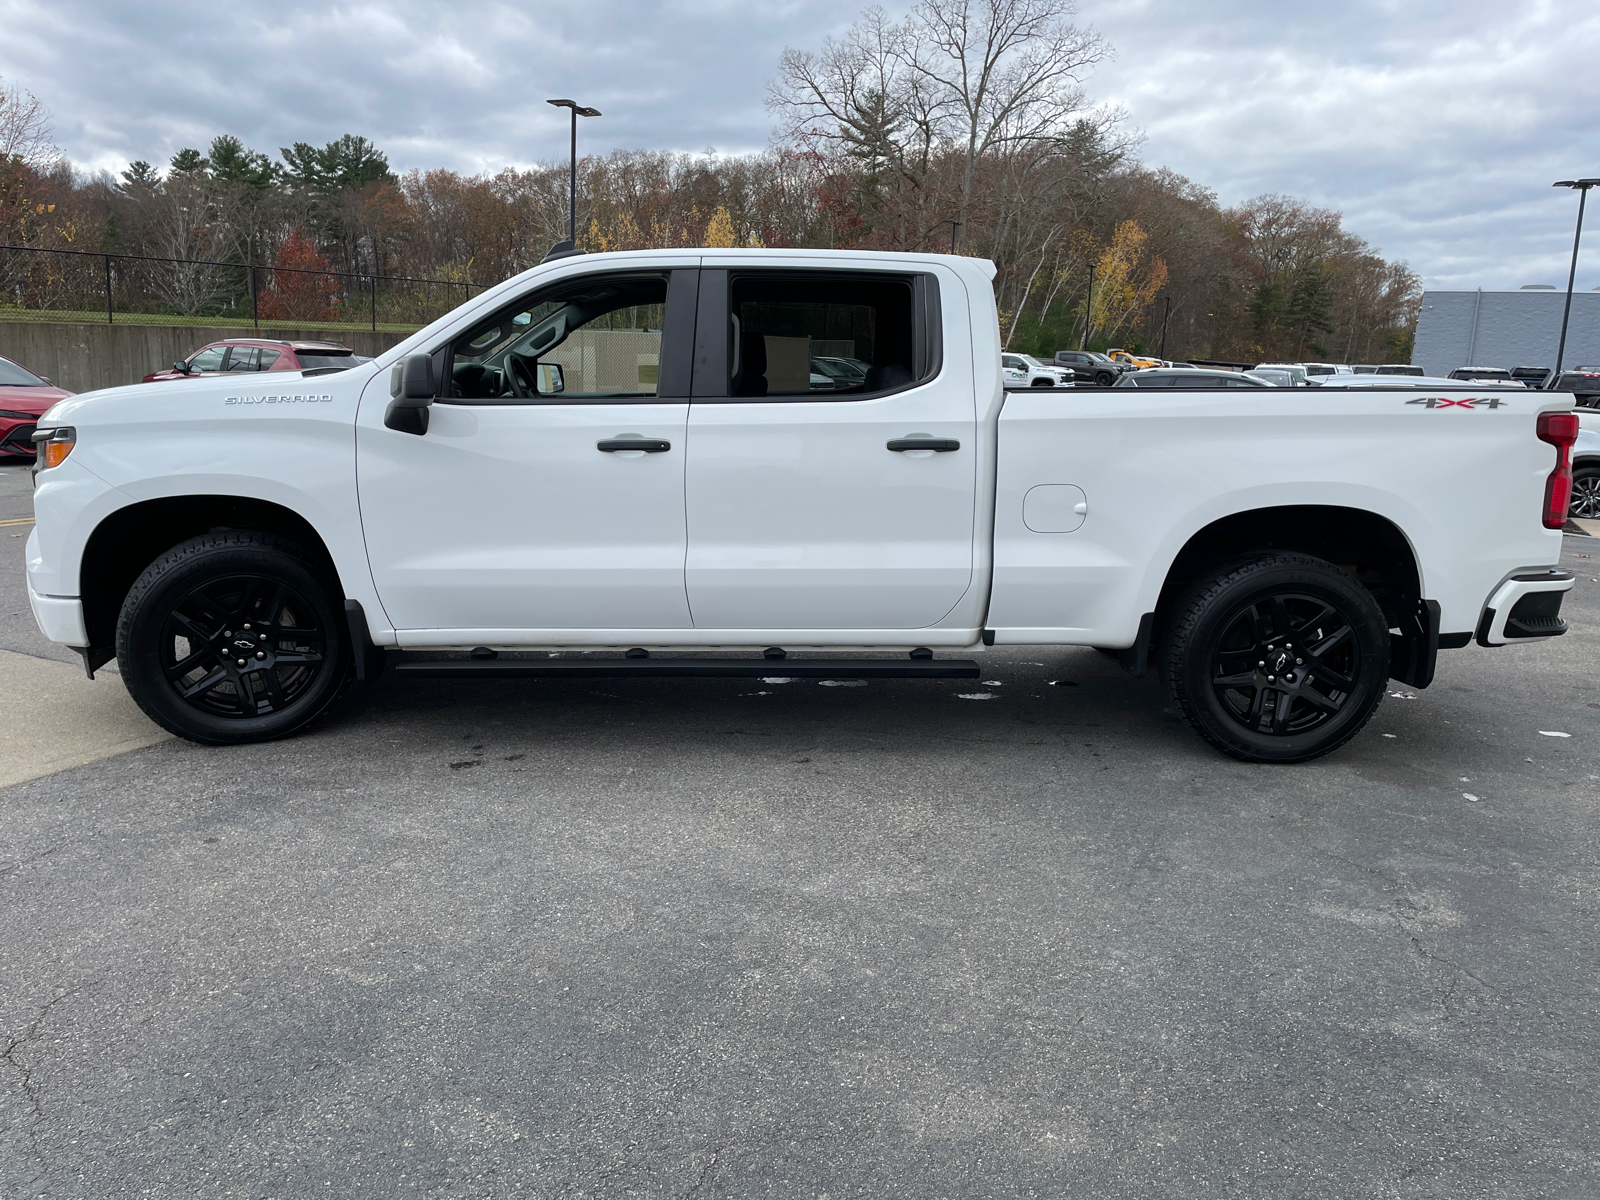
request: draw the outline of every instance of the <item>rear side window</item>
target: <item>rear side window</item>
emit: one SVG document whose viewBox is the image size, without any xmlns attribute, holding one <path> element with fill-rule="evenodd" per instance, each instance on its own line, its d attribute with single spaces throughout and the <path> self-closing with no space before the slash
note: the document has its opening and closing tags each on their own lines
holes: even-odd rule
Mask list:
<svg viewBox="0 0 1600 1200">
<path fill-rule="evenodd" d="M 280 352 L 262 347 L 259 351 L 259 358 L 257 370 L 264 371 L 269 370 L 280 357 Z"/>
<path fill-rule="evenodd" d="M 258 369 L 258 352 L 257 348 L 245 346 L 235 346 L 230 348 L 226 368 L 228 372 L 252 372 Z"/>
<path fill-rule="evenodd" d="M 733 273 L 727 274 L 727 372 L 725 389 L 696 373 L 695 394 L 747 398 L 798 399 L 854 398 L 885 392 L 924 381 L 938 372 L 937 285 L 931 277 L 809 272 Z M 719 272 L 702 271 L 702 302 L 709 298 L 707 283 L 717 286 Z"/>
</svg>

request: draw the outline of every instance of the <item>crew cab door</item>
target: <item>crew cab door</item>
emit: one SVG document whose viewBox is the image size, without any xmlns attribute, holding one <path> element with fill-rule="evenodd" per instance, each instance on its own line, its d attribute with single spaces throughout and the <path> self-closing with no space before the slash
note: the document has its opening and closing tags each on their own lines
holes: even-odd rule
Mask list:
<svg viewBox="0 0 1600 1200">
<path fill-rule="evenodd" d="M 696 629 L 906 631 L 936 625 L 956 607 L 972 583 L 977 446 L 969 338 L 943 338 L 939 274 L 878 270 L 714 269 L 710 258 L 701 273 L 693 399 L 689 416 L 686 490 L 688 529 L 687 590 Z M 855 386 L 816 387 L 810 379 L 811 357 L 852 360 L 865 375 Z M 949 296 L 964 317 L 965 297 Z"/>
<path fill-rule="evenodd" d="M 687 628 L 692 624 L 684 590 L 684 466 L 696 271 L 680 269 L 572 276 L 522 298 L 464 332 L 434 355 L 442 386 L 422 435 L 386 427 L 387 377 L 376 379 L 364 395 L 358 421 L 358 475 L 362 518 L 376 590 L 403 646 L 567 640 L 560 631 L 583 631 L 582 641 L 613 632 Z"/>
</svg>

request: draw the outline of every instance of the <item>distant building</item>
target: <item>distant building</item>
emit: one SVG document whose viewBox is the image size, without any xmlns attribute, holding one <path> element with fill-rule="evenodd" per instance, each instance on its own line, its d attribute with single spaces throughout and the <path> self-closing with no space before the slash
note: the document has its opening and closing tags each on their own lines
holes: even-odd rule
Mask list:
<svg viewBox="0 0 1600 1200">
<path fill-rule="evenodd" d="M 1509 369 L 1518 366 L 1554 367 L 1566 292 L 1550 286 L 1532 285 L 1513 291 L 1426 291 L 1423 296 L 1412 359 L 1430 375 L 1443 376 L 1461 366 L 1491 366 Z M 1600 363 L 1600 290 L 1574 293 L 1563 365 Z"/>
</svg>

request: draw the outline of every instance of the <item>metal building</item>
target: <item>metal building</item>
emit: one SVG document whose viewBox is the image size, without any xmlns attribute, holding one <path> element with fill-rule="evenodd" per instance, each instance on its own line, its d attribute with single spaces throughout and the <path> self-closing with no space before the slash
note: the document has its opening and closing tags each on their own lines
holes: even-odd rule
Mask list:
<svg viewBox="0 0 1600 1200">
<path fill-rule="evenodd" d="M 1442 376 L 1461 366 L 1515 367 L 1520 366 L 1554 367 L 1566 291 L 1541 288 L 1526 288 L 1512 291 L 1426 291 L 1423 296 L 1412 359 L 1430 375 Z M 1563 365 L 1600 364 L 1600 290 L 1596 291 L 1574 293 Z"/>
</svg>

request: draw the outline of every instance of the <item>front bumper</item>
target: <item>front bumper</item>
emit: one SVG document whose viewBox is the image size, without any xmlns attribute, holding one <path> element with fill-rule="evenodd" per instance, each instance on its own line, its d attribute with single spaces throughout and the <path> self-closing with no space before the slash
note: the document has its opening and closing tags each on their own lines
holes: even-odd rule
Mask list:
<svg viewBox="0 0 1600 1200">
<path fill-rule="evenodd" d="M 1574 586 L 1575 578 L 1572 572 L 1561 568 L 1546 568 L 1519 572 L 1504 581 L 1489 598 L 1481 617 L 1476 633 L 1477 644 L 1488 647 L 1543 640 L 1566 633 L 1568 625 L 1559 615 L 1562 596 Z"/>
<path fill-rule="evenodd" d="M 73 647 L 84 647 L 89 644 L 81 600 L 77 598 L 39 596 L 30 588 L 28 592 L 30 605 L 37 625 L 47 640 Z"/>
</svg>

